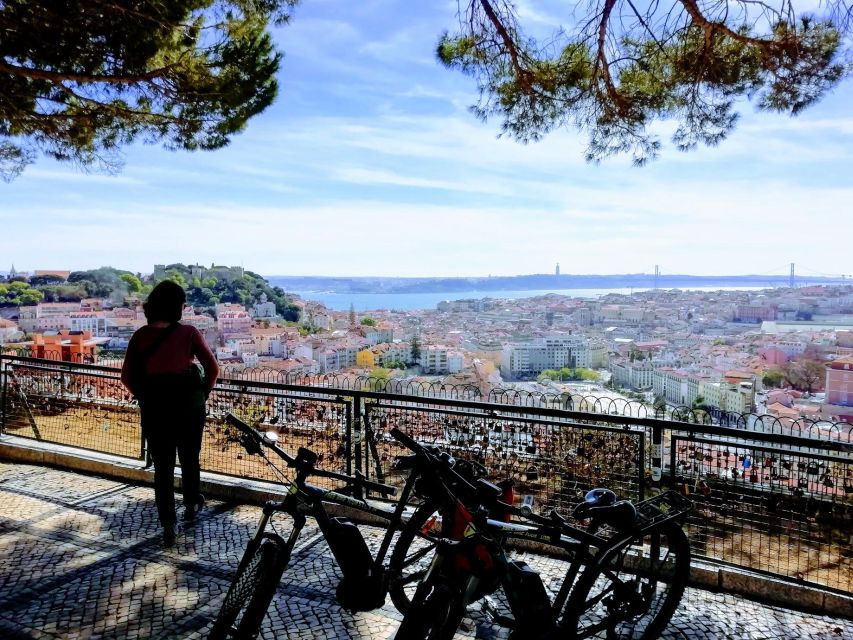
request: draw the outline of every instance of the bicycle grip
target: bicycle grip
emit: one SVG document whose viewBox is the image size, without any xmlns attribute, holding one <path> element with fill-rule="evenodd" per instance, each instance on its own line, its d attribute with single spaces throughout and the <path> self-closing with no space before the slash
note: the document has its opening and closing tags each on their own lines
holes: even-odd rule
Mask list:
<svg viewBox="0 0 853 640">
<path fill-rule="evenodd" d="M 419 454 L 424 452 L 423 448 L 419 443 L 409 436 L 401 431 L 396 426 L 390 430 L 390 434 L 407 448 Z"/>
<path fill-rule="evenodd" d="M 361 483 L 367 490 L 379 493 L 383 495 L 390 496 L 396 495 L 398 491 L 397 487 L 391 486 L 376 482 L 366 480 Z"/>
</svg>

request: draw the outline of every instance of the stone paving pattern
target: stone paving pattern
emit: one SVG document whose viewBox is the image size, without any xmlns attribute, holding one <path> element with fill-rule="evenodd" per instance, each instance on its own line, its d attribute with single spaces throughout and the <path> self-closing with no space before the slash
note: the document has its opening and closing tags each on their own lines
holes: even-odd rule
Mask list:
<svg viewBox="0 0 853 640">
<path fill-rule="evenodd" d="M 163 550 L 151 489 L 42 467 L 0 463 L 0 638 L 62 639 L 127 638 L 205 638 L 223 598 L 240 557 L 260 515 L 257 507 L 209 502 L 194 525 L 180 532 L 175 548 Z M 341 609 L 334 599 L 338 570 L 316 527 L 308 523 L 262 629 L 262 638 L 323 639 L 392 639 L 401 618 L 389 602 L 379 611 L 352 614 Z M 760 604 L 736 596 L 689 589 L 664 638 L 699 640 L 853 639 L 853 621 L 810 615 Z M 507 638 L 507 631 L 489 622 L 481 613 L 473 611 L 456 638 Z M 550 587 L 560 562 L 527 556 L 526 560 L 541 568 Z M 382 531 L 364 527 L 370 546 L 376 545 Z"/>
</svg>

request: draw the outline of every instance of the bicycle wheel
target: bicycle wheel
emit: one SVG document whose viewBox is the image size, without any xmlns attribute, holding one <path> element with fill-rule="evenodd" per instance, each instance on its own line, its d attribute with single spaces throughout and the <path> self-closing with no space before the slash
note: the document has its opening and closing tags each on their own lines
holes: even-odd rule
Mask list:
<svg viewBox="0 0 853 640">
<path fill-rule="evenodd" d="M 447 584 L 439 583 L 433 587 L 421 604 L 412 603 L 401 624 L 394 640 L 452 640 L 461 622 L 465 612 L 465 607 L 461 605 L 461 595 L 458 590 Z"/>
<path fill-rule="evenodd" d="M 577 639 L 592 638 L 650 640 L 657 638 L 669 622 L 682 596 L 689 575 L 690 563 L 689 543 L 682 529 L 675 522 L 668 522 L 659 529 L 636 536 L 614 550 L 606 552 L 603 564 L 596 563 L 585 569 L 574 588 L 565 608 L 561 625 L 566 638 Z"/>
<path fill-rule="evenodd" d="M 389 562 L 388 572 L 390 597 L 398 611 L 406 614 L 417 586 L 429 567 L 435 547 L 435 540 L 440 534 L 441 523 L 437 507 L 427 503 L 419 507 L 413 514 L 399 535 Z"/>
<path fill-rule="evenodd" d="M 282 574 L 288 562 L 288 554 L 285 541 L 277 534 L 265 533 L 260 543 L 248 559 L 242 563 L 231 584 L 209 635 L 209 640 L 244 639 L 255 638 L 259 630 L 264 616 L 274 595 Z"/>
</svg>

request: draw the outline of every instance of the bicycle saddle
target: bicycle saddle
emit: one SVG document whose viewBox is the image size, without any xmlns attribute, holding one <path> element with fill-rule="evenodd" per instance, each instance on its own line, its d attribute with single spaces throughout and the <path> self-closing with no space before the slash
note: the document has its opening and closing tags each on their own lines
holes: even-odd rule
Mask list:
<svg viewBox="0 0 853 640">
<path fill-rule="evenodd" d="M 589 491 L 584 497 L 584 501 L 574 509 L 573 516 L 578 519 L 596 518 L 617 527 L 626 527 L 632 525 L 637 517 L 636 507 L 626 500 L 619 501 L 613 491 L 603 488 L 597 488 Z"/>
</svg>

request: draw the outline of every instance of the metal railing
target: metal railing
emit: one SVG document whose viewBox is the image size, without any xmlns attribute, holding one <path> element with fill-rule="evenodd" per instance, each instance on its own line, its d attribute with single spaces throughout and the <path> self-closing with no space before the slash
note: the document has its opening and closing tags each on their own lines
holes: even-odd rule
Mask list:
<svg viewBox="0 0 853 640">
<path fill-rule="evenodd" d="M 846 593 L 853 593 L 853 435 L 850 425 L 818 422 L 780 423 L 769 429 L 756 429 L 755 419 L 729 425 L 669 420 L 627 412 L 599 410 L 612 399 L 560 399 L 520 393 L 492 396 L 468 395 L 467 387 L 420 388 L 423 393 L 359 382 L 329 387 L 345 378 L 326 377 L 303 384 L 223 378 L 211 395 L 201 463 L 205 471 L 261 480 L 275 480 L 265 463 L 245 454 L 223 421 L 230 410 L 264 430 L 278 430 L 282 444 L 293 453 L 300 445 L 315 449 L 324 468 L 351 472 L 356 469 L 392 484 L 402 480 L 392 466 L 395 455 L 405 453 L 388 432 L 396 426 L 422 440 L 438 443 L 458 457 L 475 460 L 484 465 L 493 479 L 514 478 L 517 496 L 531 495 L 537 508 L 567 514 L 589 488 L 608 485 L 622 496 L 637 500 L 662 485 L 676 488 L 697 501 L 687 526 L 696 556 Z M 136 405 L 121 384 L 117 368 L 6 355 L 0 357 L 0 433 L 145 460 Z"/>
<path fill-rule="evenodd" d="M 724 426 L 766 433 L 782 433 L 821 438 L 825 432 L 835 430 L 839 437 L 850 439 L 850 425 L 819 418 L 794 418 L 762 414 L 729 412 L 711 408 L 696 408 L 684 405 L 671 405 L 656 407 L 650 403 L 628 398 L 615 392 L 611 395 L 597 395 L 570 390 L 548 392 L 496 387 L 481 388 L 473 384 L 451 384 L 440 381 L 415 378 L 389 378 L 346 372 L 315 374 L 282 371 L 271 367 L 224 364 L 221 368 L 221 377 L 230 380 L 307 387 L 324 387 L 342 391 L 359 392 L 377 392 L 391 394 L 478 401 L 505 405 L 572 410 L 592 413 Z M 90 364 L 112 369 L 120 368 L 124 358 L 73 354 L 72 362 L 76 364 Z M 0 356 L 23 358 L 32 357 L 27 346 L 2 345 L 0 349 Z M 59 351 L 49 351 L 37 359 L 55 362 L 66 362 Z"/>
</svg>

